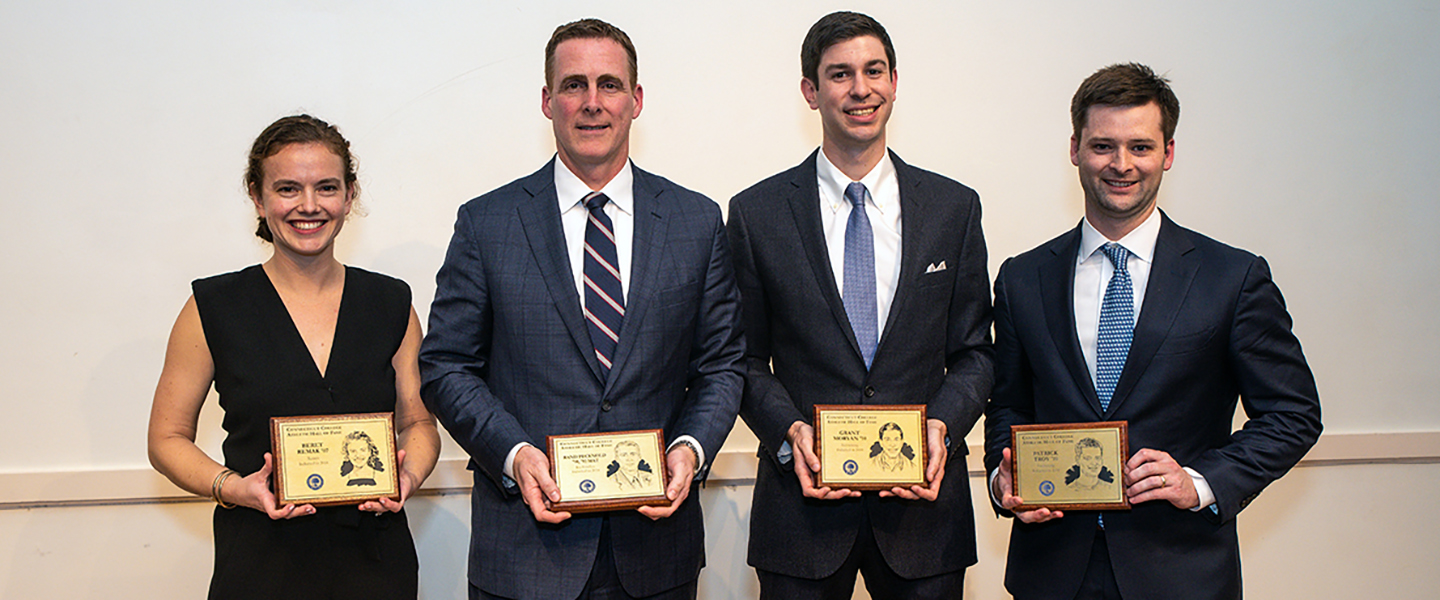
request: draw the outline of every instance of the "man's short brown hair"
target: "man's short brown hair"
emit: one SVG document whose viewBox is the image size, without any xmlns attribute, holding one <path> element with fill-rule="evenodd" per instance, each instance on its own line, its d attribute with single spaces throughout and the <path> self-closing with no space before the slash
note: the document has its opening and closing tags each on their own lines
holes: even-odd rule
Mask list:
<svg viewBox="0 0 1440 600">
<path fill-rule="evenodd" d="M 1095 72 L 1082 83 L 1072 99 L 1071 111 L 1073 134 L 1078 140 L 1087 121 L 1088 109 L 1095 105 L 1118 106 L 1140 106 L 1153 102 L 1161 109 L 1163 141 L 1168 143 L 1172 138 L 1178 122 L 1180 108 L 1178 99 L 1170 87 L 1168 79 L 1156 74 L 1150 67 L 1136 63 L 1127 63 L 1107 66 Z"/>
<path fill-rule="evenodd" d="M 895 51 L 887 32 L 879 22 L 865 14 L 847 11 L 838 11 L 824 16 L 811 27 L 802 43 L 801 56 L 802 77 L 818 85 L 819 77 L 819 66 L 822 55 L 830 46 L 863 36 L 873 36 L 881 42 L 886 54 L 889 69 L 892 73 L 895 69 Z"/>
<path fill-rule="evenodd" d="M 562 42 L 574 39 L 611 39 L 621 45 L 627 53 L 630 73 L 630 86 L 638 84 L 638 64 L 636 51 L 633 44 L 627 34 L 618 28 L 599 19 L 587 18 L 562 25 L 556 28 L 545 49 L 545 74 L 546 86 L 553 84 L 554 68 L 554 57 L 556 49 Z"/>
</svg>

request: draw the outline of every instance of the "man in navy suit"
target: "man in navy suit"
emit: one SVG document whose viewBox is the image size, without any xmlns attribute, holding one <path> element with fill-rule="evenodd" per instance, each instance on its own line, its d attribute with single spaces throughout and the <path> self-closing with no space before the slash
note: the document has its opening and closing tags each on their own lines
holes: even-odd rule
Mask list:
<svg viewBox="0 0 1440 600">
<path fill-rule="evenodd" d="M 471 598 L 693 598 L 704 557 L 703 521 L 697 495 L 707 462 L 719 449 L 733 424 L 743 387 L 739 300 L 719 207 L 710 199 L 635 167 L 628 158 L 629 128 L 644 106 L 633 45 L 625 33 L 602 21 L 587 19 L 558 27 L 547 46 L 541 110 L 553 123 L 558 158 L 536 172 L 462 205 L 438 283 L 420 359 L 424 400 L 470 457 L 474 478 L 469 578 Z M 548 435 L 663 428 L 670 506 L 586 515 L 553 510 L 560 495 L 543 450 Z"/>
<path fill-rule="evenodd" d="M 963 437 L 979 418 L 992 383 L 988 275 L 978 195 L 951 179 L 910 166 L 887 150 L 885 128 L 896 99 L 895 51 L 883 26 L 866 15 L 838 11 L 813 25 L 802 45 L 802 95 L 822 119 L 822 147 L 796 167 L 758 183 L 731 199 L 728 226 L 744 308 L 748 371 L 741 414 L 761 443 L 750 530 L 749 563 L 757 569 L 762 599 L 850 598 L 859 571 L 873 599 L 958 598 L 963 593 L 964 569 L 977 560 Z M 866 493 L 818 486 L 812 415 L 816 404 L 928 405 L 925 484 Z"/>
<path fill-rule="evenodd" d="M 1076 228 L 1004 263 L 995 281 L 996 381 L 986 415 L 986 462 L 999 512 L 1014 515 L 1005 583 L 1016 599 L 1090 598 L 1240 598 L 1241 574 L 1235 517 L 1264 487 L 1291 469 L 1317 440 L 1321 430 L 1318 392 L 1265 259 L 1180 227 L 1155 207 L 1162 174 L 1173 164 L 1179 104 L 1167 81 L 1143 65 L 1122 64 L 1103 68 L 1083 82 L 1072 101 L 1071 161 L 1077 166 L 1085 200 L 1085 217 Z M 1129 447 L 1136 450 L 1123 465 L 1123 482 L 1132 510 L 1105 513 L 1018 508 L 1029 492 L 1013 495 L 1010 425 L 1128 421 Z M 1248 418 L 1240 431 L 1231 431 L 1238 397 Z"/>
</svg>

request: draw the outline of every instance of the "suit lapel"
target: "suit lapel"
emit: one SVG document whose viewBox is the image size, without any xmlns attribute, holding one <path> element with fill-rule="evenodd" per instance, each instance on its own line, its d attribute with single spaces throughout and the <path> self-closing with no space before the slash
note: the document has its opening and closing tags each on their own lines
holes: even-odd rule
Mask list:
<svg viewBox="0 0 1440 600">
<path fill-rule="evenodd" d="M 581 354 L 598 380 L 603 377 L 583 315 L 567 252 L 554 183 L 554 158 L 546 166 L 523 182 L 522 187 L 531 197 L 528 202 L 522 203 L 517 209 L 524 231 L 545 284 L 560 316 Z"/>
<path fill-rule="evenodd" d="M 1147 369 L 1156 352 L 1168 333 L 1190 288 L 1199 266 L 1198 260 L 1189 254 L 1194 246 L 1183 234 L 1178 226 L 1162 213 L 1162 220 L 1149 280 L 1127 359 L 1110 404 L 1109 414 L 1114 414 L 1133 390 L 1138 380 Z"/>
<path fill-rule="evenodd" d="M 830 262 L 827 245 L 820 219 L 820 202 L 817 179 L 818 149 L 795 170 L 796 178 L 791 182 L 793 186 L 789 199 L 790 208 L 809 264 L 811 273 L 837 324 L 844 331 L 852 349 L 857 357 L 861 355 L 856 337 L 846 314 Z"/>
<path fill-rule="evenodd" d="M 1081 236 L 1079 226 L 1049 244 L 1051 255 L 1037 270 L 1045 315 L 1044 326 L 1048 329 L 1057 352 L 1085 401 L 1098 416 L 1102 414 L 1094 383 L 1080 346 L 1074 316 L 1074 288 L 1075 264 Z"/>
<path fill-rule="evenodd" d="M 639 330 L 651 302 L 664 251 L 667 232 L 668 207 L 664 201 L 665 190 L 655 178 L 632 164 L 634 209 L 634 229 L 632 251 L 631 278 L 625 304 L 626 311 L 607 387 L 607 393 L 617 379 L 615 375 L 623 370 L 636 342 Z"/>
<path fill-rule="evenodd" d="M 930 197 L 923 190 L 919 178 L 914 176 L 909 166 L 891 151 L 890 157 L 895 168 L 900 194 L 900 210 L 903 232 L 901 236 L 900 263 L 900 272 L 886 321 L 886 325 L 876 350 L 877 357 L 881 354 L 891 331 L 895 329 L 900 315 L 906 314 L 902 308 L 909 296 L 914 283 L 919 279 L 918 268 L 921 261 L 920 253 L 922 248 L 931 247 L 930 239 L 934 229 L 930 221 L 918 217 L 929 213 L 926 209 Z M 906 215 L 912 216 L 907 221 Z"/>
</svg>

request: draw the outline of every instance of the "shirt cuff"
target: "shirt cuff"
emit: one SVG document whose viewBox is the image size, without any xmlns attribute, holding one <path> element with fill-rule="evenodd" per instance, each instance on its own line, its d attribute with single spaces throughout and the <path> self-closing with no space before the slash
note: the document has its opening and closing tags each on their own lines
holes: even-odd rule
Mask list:
<svg viewBox="0 0 1440 600">
<path fill-rule="evenodd" d="M 793 449 L 787 440 L 783 442 L 780 448 L 776 453 L 778 462 L 783 465 L 789 463 L 793 460 Z"/>
<path fill-rule="evenodd" d="M 1215 497 L 1213 491 L 1203 475 L 1193 469 L 1185 466 L 1184 469 L 1191 477 L 1193 485 L 1197 492 L 1199 499 L 1199 505 L 1190 509 L 1192 512 L 1199 511 L 1215 503 Z"/>
<path fill-rule="evenodd" d="M 987 480 L 987 494 L 994 505 L 998 508 L 1003 508 L 999 500 L 994 495 L 994 482 L 998 475 L 999 468 L 991 471 Z"/>
<path fill-rule="evenodd" d="M 689 435 L 681 435 L 674 440 L 667 448 L 667 453 L 678 445 L 683 443 L 689 445 L 696 452 L 698 461 L 695 470 L 696 474 L 700 473 L 706 463 L 706 456 L 705 451 L 701 445 L 696 439 Z"/>
<path fill-rule="evenodd" d="M 514 461 L 518 452 L 525 447 L 529 446 L 533 447 L 533 445 L 527 442 L 522 442 L 516 444 L 508 453 L 503 464 L 502 472 L 505 477 L 510 479 L 511 483 L 515 481 L 514 474 Z"/>
</svg>

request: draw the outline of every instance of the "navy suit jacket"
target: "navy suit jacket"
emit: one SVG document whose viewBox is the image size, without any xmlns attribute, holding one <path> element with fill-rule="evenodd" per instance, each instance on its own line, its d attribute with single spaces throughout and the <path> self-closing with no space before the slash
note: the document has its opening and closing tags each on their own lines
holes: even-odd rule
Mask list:
<svg viewBox="0 0 1440 600">
<path fill-rule="evenodd" d="M 1168 452 L 1177 462 L 1202 474 L 1216 495 L 1215 510 L 1186 511 L 1160 500 L 1105 514 L 1105 537 L 1119 588 L 1126 598 L 1238 598 L 1241 594 L 1241 574 L 1235 517 L 1264 487 L 1291 469 L 1317 440 L 1321 430 L 1319 396 L 1280 293 L 1264 259 L 1183 228 L 1163 215 L 1149 281 L 1127 359 L 1107 411 L 1102 411 L 1077 337 L 1073 306 L 1074 272 L 1081 234 L 1079 227 L 1003 264 L 995 282 L 996 378 L 994 393 L 986 413 L 986 466 L 993 472 L 1010 442 L 1010 425 L 1126 420 L 1131 452 L 1146 448 Z M 1017 598 L 1071 598 L 1079 587 L 1097 529 L 1094 512 L 1066 511 L 1064 518 L 1041 524 L 1013 522 L 1005 584 Z M 1231 431 L 1238 397 L 1249 419 L 1239 431 Z"/>
<path fill-rule="evenodd" d="M 771 177 L 736 195 L 730 203 L 728 227 L 744 306 L 748 370 L 741 415 L 760 441 L 758 470 L 750 525 L 749 564 L 760 569 L 814 580 L 835 573 L 856 541 L 859 524 L 867 515 L 879 547 L 889 566 L 902 577 L 915 578 L 957 571 L 975 562 L 975 538 L 963 438 L 980 416 L 992 382 L 991 319 L 986 256 L 978 196 L 972 189 L 939 175 L 910 166 L 891 153 L 898 176 L 903 223 L 899 282 L 871 368 L 867 372 L 838 291 L 821 226 L 815 153 L 798 166 Z M 857 499 L 822 501 L 804 498 L 790 462 L 781 464 L 777 456 L 789 427 L 797 420 L 812 422 L 815 404 L 926 404 L 928 417 L 944 421 L 953 441 L 939 498 L 934 502 L 863 495 Z"/>
<path fill-rule="evenodd" d="M 512 598 L 557 598 L 578 596 L 595 561 L 603 516 L 578 514 L 560 525 L 539 524 L 503 473 L 503 462 L 514 445 L 526 441 L 544 450 L 548 435 L 662 428 L 668 440 L 691 434 L 713 458 L 733 425 L 743 384 L 739 299 L 719 208 L 714 201 L 634 167 L 634 243 L 626 312 L 610 374 L 605 379 L 595 357 L 568 259 L 553 179 L 554 159 L 545 168 L 462 205 L 438 283 L 420 356 L 424 400 L 470 457 L 475 474 L 469 580 L 489 593 Z M 615 563 L 625 590 L 638 597 L 653 594 L 696 579 L 704 558 L 703 524 L 697 486 L 673 516 L 654 522 L 631 510 L 610 513 Z"/>
</svg>

